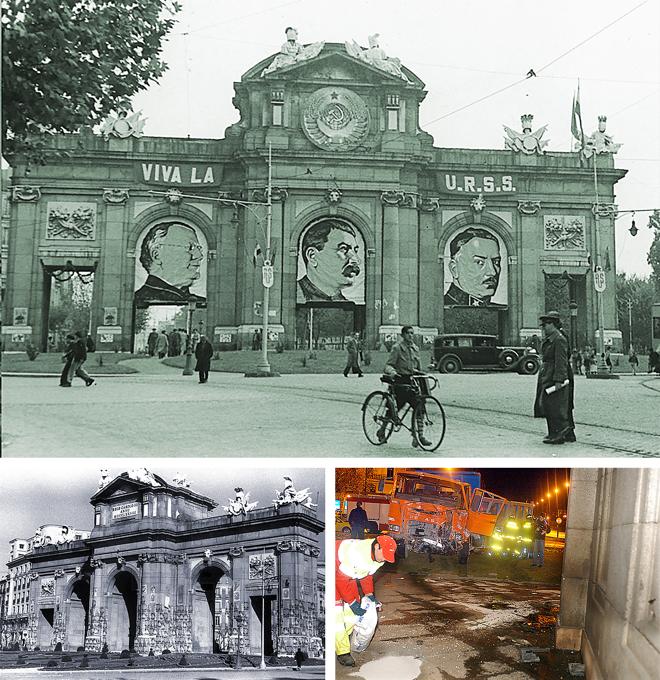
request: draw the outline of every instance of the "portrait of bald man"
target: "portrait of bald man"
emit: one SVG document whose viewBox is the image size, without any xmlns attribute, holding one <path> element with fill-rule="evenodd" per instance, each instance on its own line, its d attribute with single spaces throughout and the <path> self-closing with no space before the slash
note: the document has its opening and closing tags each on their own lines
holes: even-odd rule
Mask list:
<svg viewBox="0 0 660 680">
<path fill-rule="evenodd" d="M 177 222 L 163 222 L 152 226 L 145 235 L 141 245 L 139 260 L 147 275 L 146 281 L 135 293 L 136 306 L 145 306 L 151 303 L 186 303 L 190 300 L 205 302 L 206 298 L 190 292 L 190 288 L 200 279 L 200 272 L 205 256 L 204 249 L 195 230 L 191 226 Z"/>
<path fill-rule="evenodd" d="M 500 284 L 500 277 L 502 270 L 502 258 L 498 239 L 492 232 L 478 227 L 468 227 L 457 234 L 449 243 L 449 259 L 448 268 L 453 280 L 444 295 L 444 305 L 449 306 L 485 306 L 504 309 L 507 305 L 492 302 Z"/>
</svg>

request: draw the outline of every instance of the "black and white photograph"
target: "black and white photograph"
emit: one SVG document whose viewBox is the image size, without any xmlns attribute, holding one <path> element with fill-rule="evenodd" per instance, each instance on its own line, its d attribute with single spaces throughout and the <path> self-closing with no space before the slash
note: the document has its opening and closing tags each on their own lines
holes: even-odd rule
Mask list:
<svg viewBox="0 0 660 680">
<path fill-rule="evenodd" d="M 211 678 L 223 678 L 241 668 L 245 677 L 263 677 L 263 669 L 277 670 L 281 677 L 324 678 L 325 615 L 324 470 L 307 468 L 247 470 L 241 467 L 192 459 L 181 465 L 169 459 L 123 461 L 115 459 L 40 460 L 38 476 L 28 461 L 3 461 L 0 483 L 0 539 L 8 571 L 0 580 L 0 677 L 20 669 L 20 677 L 38 677 L 44 667 L 58 676 L 92 677 L 95 672 L 111 671 L 124 677 L 139 677 L 139 670 L 161 671 L 174 678 Z"/>
</svg>

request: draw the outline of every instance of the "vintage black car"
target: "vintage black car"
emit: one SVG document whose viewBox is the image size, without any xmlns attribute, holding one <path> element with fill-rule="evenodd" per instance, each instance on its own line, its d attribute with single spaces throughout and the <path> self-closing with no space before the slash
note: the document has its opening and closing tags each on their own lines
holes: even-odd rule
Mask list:
<svg viewBox="0 0 660 680">
<path fill-rule="evenodd" d="M 443 373 L 456 373 L 465 368 L 474 368 L 490 370 L 511 371 L 516 371 L 521 374 L 533 375 L 539 371 L 540 360 L 538 355 L 534 349 L 529 347 L 510 347 L 498 346 L 496 336 L 492 335 L 468 334 L 444 334 L 436 337 L 434 341 L 433 367 Z"/>
</svg>

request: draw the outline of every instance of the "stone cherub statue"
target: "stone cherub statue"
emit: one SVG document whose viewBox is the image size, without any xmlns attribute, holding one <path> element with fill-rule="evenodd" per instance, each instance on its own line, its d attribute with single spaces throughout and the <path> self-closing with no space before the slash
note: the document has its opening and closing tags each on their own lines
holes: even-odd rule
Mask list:
<svg viewBox="0 0 660 680">
<path fill-rule="evenodd" d="M 296 29 L 292 27 L 287 27 L 285 31 L 287 41 L 281 47 L 280 52 L 275 58 L 271 64 L 262 71 L 261 76 L 267 75 L 272 72 L 290 65 L 316 57 L 321 51 L 325 43 L 319 42 L 304 46 L 298 42 L 298 34 Z"/>
</svg>

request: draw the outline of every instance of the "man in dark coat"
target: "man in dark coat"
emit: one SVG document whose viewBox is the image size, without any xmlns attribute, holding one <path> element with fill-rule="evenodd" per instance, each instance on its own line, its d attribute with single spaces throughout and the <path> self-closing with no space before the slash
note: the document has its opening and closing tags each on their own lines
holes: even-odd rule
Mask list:
<svg viewBox="0 0 660 680">
<path fill-rule="evenodd" d="M 358 501 L 355 508 L 348 514 L 348 521 L 351 528 L 351 534 L 352 538 L 361 540 L 364 539 L 364 531 L 368 524 L 368 519 L 366 511 L 362 507 L 362 503 Z"/>
<path fill-rule="evenodd" d="M 80 377 L 85 383 L 87 387 L 92 386 L 96 381 L 84 370 L 83 365 L 87 358 L 87 351 L 86 334 L 79 330 L 75 334 L 75 340 L 71 346 L 71 350 L 73 355 L 73 359 L 69 369 L 68 379 L 68 383 L 72 382 L 74 376 Z"/>
<path fill-rule="evenodd" d="M 347 357 L 347 362 L 343 373 L 344 377 L 348 377 L 349 370 L 353 373 L 357 373 L 359 377 L 364 377 L 359 362 L 359 334 L 356 333 L 349 336 L 346 343 Z"/>
<path fill-rule="evenodd" d="M 199 374 L 199 384 L 204 383 L 208 381 L 211 360 L 213 356 L 213 350 L 212 346 L 207 340 L 206 336 L 202 335 L 195 348 L 196 365 L 195 369 Z"/>
<path fill-rule="evenodd" d="M 569 431 L 568 418 L 569 387 L 570 382 L 569 373 L 569 360 L 568 343 L 565 337 L 561 332 L 561 323 L 559 313 L 555 311 L 550 311 L 540 317 L 544 338 L 541 348 L 542 364 L 538 380 L 534 412 L 535 417 L 545 417 L 547 422 L 548 434 L 542 441 L 548 444 L 563 444 Z"/>
<path fill-rule="evenodd" d="M 149 356 L 155 356 L 156 345 L 158 340 L 158 331 L 154 328 L 149 334 L 147 339 L 148 353 Z"/>
<path fill-rule="evenodd" d="M 59 386 L 64 387 L 71 387 L 71 384 L 69 376 L 70 369 L 74 358 L 74 354 L 73 347 L 76 341 L 76 337 L 72 332 L 66 335 L 66 342 L 65 351 L 63 356 L 64 366 L 61 373 Z"/>
</svg>

